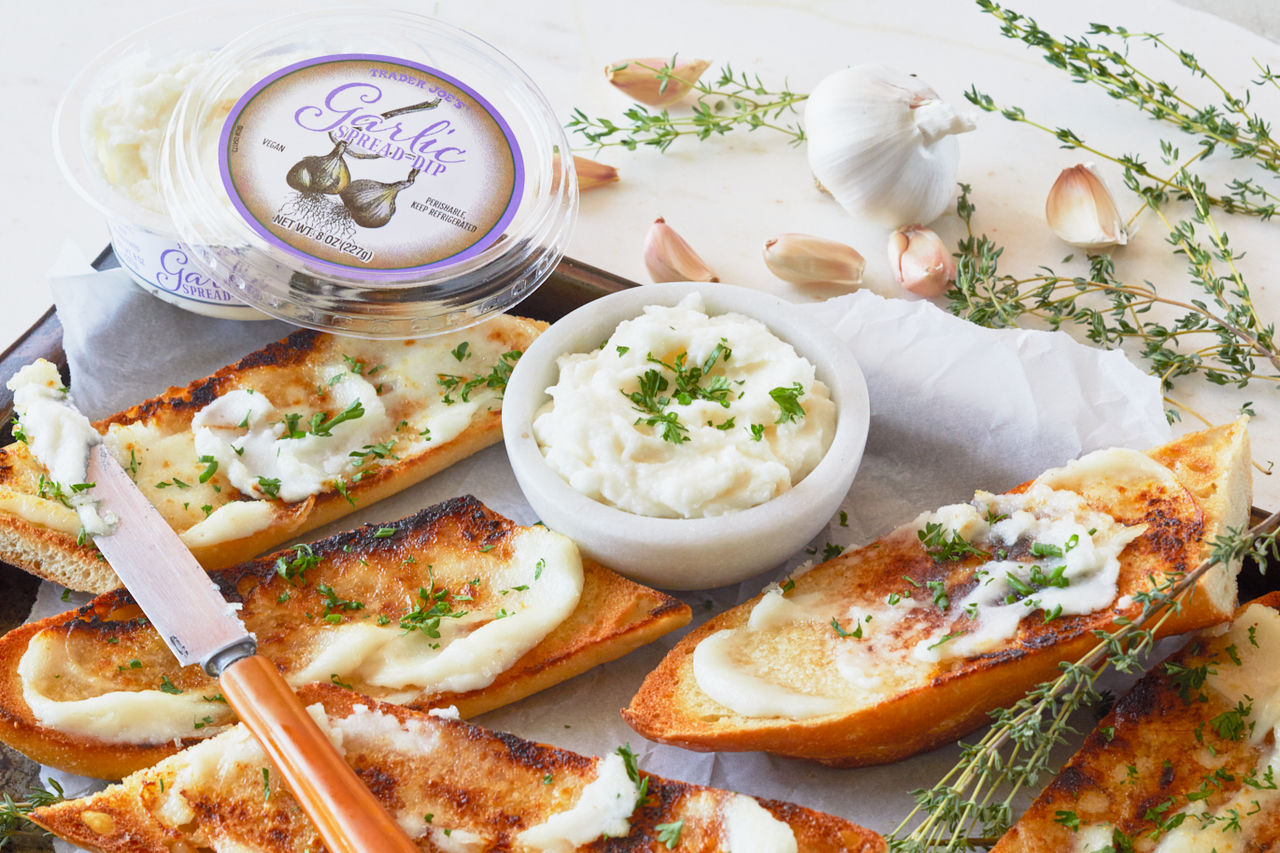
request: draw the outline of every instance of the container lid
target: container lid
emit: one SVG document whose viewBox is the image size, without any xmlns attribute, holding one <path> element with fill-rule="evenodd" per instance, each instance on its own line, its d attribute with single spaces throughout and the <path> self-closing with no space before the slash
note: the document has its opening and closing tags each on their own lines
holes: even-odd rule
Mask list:
<svg viewBox="0 0 1280 853">
<path fill-rule="evenodd" d="M 434 19 L 406 12 L 309 11 L 265 23 L 230 42 L 195 76 L 178 103 L 165 136 L 160 182 L 170 215 L 196 260 L 247 303 L 298 325 L 366 337 L 416 337 L 468 326 L 514 305 L 542 282 L 562 256 L 576 209 L 576 183 L 564 133 L 541 91 L 515 64 L 481 39 Z"/>
</svg>

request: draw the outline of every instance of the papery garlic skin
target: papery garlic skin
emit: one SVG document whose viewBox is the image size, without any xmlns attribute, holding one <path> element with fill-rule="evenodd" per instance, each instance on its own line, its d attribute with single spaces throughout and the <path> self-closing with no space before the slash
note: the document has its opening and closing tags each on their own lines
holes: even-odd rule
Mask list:
<svg viewBox="0 0 1280 853">
<path fill-rule="evenodd" d="M 796 233 L 785 233 L 766 242 L 763 247 L 763 259 L 772 273 L 783 280 L 796 284 L 835 284 L 854 288 L 861 283 L 866 259 L 853 248 L 837 241 Z"/>
<path fill-rule="evenodd" d="M 890 235 L 888 246 L 888 257 L 891 270 L 896 281 L 908 292 L 924 298 L 935 298 L 944 294 L 955 277 L 956 268 L 953 256 L 941 239 L 934 231 L 920 225 L 913 225 L 898 229 Z"/>
<path fill-rule="evenodd" d="M 646 235 L 643 252 L 645 265 L 654 282 L 691 281 L 718 282 L 716 275 L 686 241 L 659 217 L 654 221 Z"/>
<path fill-rule="evenodd" d="M 975 129 L 972 116 L 958 114 L 929 87 L 915 77 L 878 65 L 861 65 L 837 71 L 821 81 L 806 102 L 804 117 L 809 164 L 816 179 L 851 215 L 890 227 L 932 222 L 949 207 L 955 191 L 958 166 L 958 145 L 953 135 Z"/>
<path fill-rule="evenodd" d="M 650 58 L 634 58 L 614 63 L 606 67 L 605 72 L 609 82 L 632 99 L 645 105 L 661 107 L 668 106 L 681 100 L 693 89 L 693 85 L 710 65 L 709 61 L 697 59 L 693 60 Z M 668 76 L 662 80 L 661 69 L 669 67 Z"/>
<path fill-rule="evenodd" d="M 573 167 L 577 177 L 578 191 L 586 191 L 615 182 L 619 180 L 618 170 L 614 167 L 577 155 L 573 155 Z"/>
<path fill-rule="evenodd" d="M 1129 236 L 1111 193 L 1092 163 L 1077 165 L 1063 170 L 1052 187 L 1046 200 L 1046 222 L 1058 237 L 1069 244 L 1091 251 L 1095 251 L 1126 244 Z"/>
</svg>

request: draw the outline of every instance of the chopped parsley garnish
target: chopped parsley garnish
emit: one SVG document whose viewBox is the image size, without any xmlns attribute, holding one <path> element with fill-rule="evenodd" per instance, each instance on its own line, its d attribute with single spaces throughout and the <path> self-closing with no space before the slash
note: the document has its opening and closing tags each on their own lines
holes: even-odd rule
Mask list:
<svg viewBox="0 0 1280 853">
<path fill-rule="evenodd" d="M 831 560 L 845 551 L 844 546 L 828 542 L 824 548 L 822 558 L 824 561 Z"/>
<path fill-rule="evenodd" d="M 987 553 L 977 548 L 964 539 L 957 531 L 948 531 L 943 524 L 935 522 L 927 522 L 924 529 L 917 532 L 918 538 L 931 558 L 938 562 L 958 560 L 971 555 L 985 557 L 990 557 Z"/>
<path fill-rule="evenodd" d="M 803 387 L 798 381 L 791 386 L 776 387 L 770 390 L 769 395 L 779 407 L 780 411 L 779 418 L 774 422 L 779 424 L 793 422 L 797 422 L 805 416 L 805 412 L 798 399 L 804 394 Z"/>
<path fill-rule="evenodd" d="M 371 458 L 399 460 L 399 457 L 392 453 L 392 449 L 396 443 L 396 438 L 383 442 L 365 445 L 359 450 L 351 451 L 348 455 L 357 459 L 352 464 L 357 465 L 367 461 Z"/>
<path fill-rule="evenodd" d="M 407 632 L 418 630 L 433 639 L 440 639 L 440 630 L 441 620 L 447 618 L 457 619 L 467 615 L 468 611 L 455 609 L 452 602 L 448 600 L 451 596 L 446 588 L 436 589 L 429 569 L 430 587 L 420 588 L 417 600 L 418 606 L 401 617 L 399 626 Z"/>
<path fill-rule="evenodd" d="M 1063 557 L 1063 550 L 1057 546 L 1047 543 L 1033 542 L 1030 549 L 1033 556 L 1040 557 L 1048 557 L 1059 558 Z"/>
<path fill-rule="evenodd" d="M 301 581 L 306 571 L 314 567 L 320 563 L 322 558 L 314 553 L 311 547 L 306 544 L 294 545 L 292 557 L 284 556 L 277 558 L 275 565 L 275 570 L 280 577 L 290 581 Z"/>
<path fill-rule="evenodd" d="M 335 478 L 334 483 L 335 490 L 352 506 L 356 506 L 356 501 L 349 493 L 346 481 L 341 478 Z"/>
<path fill-rule="evenodd" d="M 332 428 L 344 422 L 360 418 L 364 415 L 364 409 L 361 401 L 357 399 L 347 409 L 328 419 L 321 411 L 312 415 L 311 422 L 312 434 L 321 437 L 330 437 Z"/>
<path fill-rule="evenodd" d="M 460 363 L 470 356 L 469 347 L 469 342 L 463 341 L 450 351 L 455 359 Z"/>
<path fill-rule="evenodd" d="M 926 647 L 929 650 L 937 648 L 951 640 L 963 635 L 968 632 L 962 631 L 951 633 L 949 633 L 940 638 L 938 641 Z"/>
<path fill-rule="evenodd" d="M 670 823 L 657 824 L 654 828 L 658 831 L 657 837 L 657 841 L 665 845 L 667 849 L 674 849 L 679 843 L 684 821 L 681 819 Z"/>
<path fill-rule="evenodd" d="M 1210 720 L 1209 724 L 1221 739 L 1232 741 L 1243 740 L 1247 733 L 1253 729 L 1253 722 L 1246 722 L 1246 718 L 1252 714 L 1253 701 L 1251 698 L 1246 706 L 1243 701 L 1239 701 L 1234 709 L 1223 713 Z"/>
<path fill-rule="evenodd" d="M 325 619 L 332 622 L 340 622 L 342 617 L 335 611 L 356 611 L 364 609 L 364 604 L 358 601 L 346 600 L 338 596 L 331 586 L 320 584 L 315 588 L 325 601 Z M 335 615 L 338 619 L 331 619 Z"/>
<path fill-rule="evenodd" d="M 199 476 L 198 481 L 202 484 L 206 483 L 216 472 L 218 468 L 218 464 L 215 458 L 210 455 L 202 455 L 197 459 L 206 466 Z"/>
<path fill-rule="evenodd" d="M 751 434 L 751 440 L 755 441 L 759 441 L 762 439 L 765 429 L 765 425 L 756 423 L 749 426 L 749 430 Z"/>
<path fill-rule="evenodd" d="M 359 375 L 373 376 L 387 365 L 381 364 L 369 368 L 365 362 L 353 358 L 349 355 L 343 354 L 342 359 L 348 366 L 352 374 Z"/>
<path fill-rule="evenodd" d="M 469 402 L 470 394 L 478 388 L 484 387 L 498 391 L 500 397 L 504 391 L 514 366 L 523 353 L 518 350 L 511 350 L 501 355 L 496 363 L 486 375 L 476 374 L 470 379 L 450 374 L 437 374 L 437 383 L 446 390 L 441 400 L 447 405 L 452 405 L 455 401 L 452 395 L 457 390 L 459 399 L 463 402 Z"/>
<path fill-rule="evenodd" d="M 936 581 L 926 581 L 925 586 L 933 592 L 933 602 L 939 609 L 944 611 L 948 609 L 950 602 L 945 581 L 938 580 Z"/>
<path fill-rule="evenodd" d="M 636 758 L 630 747 L 629 741 L 615 750 L 622 759 L 628 776 L 636 786 L 637 792 L 636 807 L 641 807 L 647 797 L 649 780 L 647 776 L 642 776 L 639 770 Z"/>
<path fill-rule="evenodd" d="M 307 433 L 297 427 L 302 416 L 300 413 L 288 413 L 282 418 L 285 428 L 284 432 L 279 436 L 283 439 L 300 439 L 305 437 Z"/>
<path fill-rule="evenodd" d="M 257 478 L 257 484 L 261 492 L 267 497 L 273 499 L 278 498 L 281 484 L 280 479 L 261 476 Z"/>
<path fill-rule="evenodd" d="M 396 532 L 395 527 L 382 526 L 377 528 L 373 534 L 374 538 L 388 538 L 394 536 Z"/>
<path fill-rule="evenodd" d="M 175 695 L 183 693 L 184 691 L 173 684 L 170 680 L 167 675 L 162 675 L 161 679 L 160 690 L 165 693 Z"/>
<path fill-rule="evenodd" d="M 338 673 L 331 673 L 330 680 L 332 684 L 350 690 L 354 691 L 355 687 L 351 684 L 343 681 Z"/>
<path fill-rule="evenodd" d="M 863 627 L 861 621 L 858 621 L 855 628 L 851 631 L 845 630 L 841 625 L 837 618 L 833 617 L 830 623 L 839 637 L 844 638 L 851 637 L 861 639 L 863 635 Z"/>
</svg>

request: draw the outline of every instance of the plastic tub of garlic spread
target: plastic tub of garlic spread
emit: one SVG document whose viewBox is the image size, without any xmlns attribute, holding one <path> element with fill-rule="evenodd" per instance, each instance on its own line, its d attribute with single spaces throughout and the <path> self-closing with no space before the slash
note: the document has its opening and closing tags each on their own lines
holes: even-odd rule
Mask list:
<svg viewBox="0 0 1280 853">
<path fill-rule="evenodd" d="M 294 4 L 297 14 L 282 15 L 278 3 L 269 14 L 249 5 L 195 10 L 145 28 L 108 50 L 77 78 L 59 110 L 54 139 L 64 171 L 78 190 L 107 215 L 116 253 L 136 280 L 157 295 L 200 313 L 239 317 L 275 316 L 303 326 L 368 337 L 415 337 L 471 325 L 518 302 L 544 280 L 562 256 L 576 210 L 576 184 L 570 161 L 554 155 L 568 146 L 558 121 L 533 82 L 500 52 L 466 32 L 423 16 L 398 11 L 321 10 L 313 4 Z"/>
<path fill-rule="evenodd" d="M 268 316 L 243 303 L 234 293 L 194 264 L 193 253 L 179 238 L 159 188 L 159 164 L 164 135 L 174 108 L 198 71 L 257 14 L 246 5 L 227 17 L 215 18 L 206 11 L 186 13 L 146 26 L 108 48 L 78 74 L 61 100 L 54 123 L 54 149 L 62 171 L 79 194 L 105 215 L 113 248 L 120 263 L 138 285 L 162 299 L 201 314 L 223 318 L 264 319 Z"/>
<path fill-rule="evenodd" d="M 568 146 L 558 120 L 532 80 L 496 49 L 462 30 L 407 11 L 314 11 L 272 20 L 230 43 L 196 74 L 174 110 L 161 161 L 161 187 L 179 232 L 201 267 L 251 305 L 298 325 L 370 337 L 415 337 L 470 325 L 519 302 L 548 275 L 562 256 L 576 209 L 577 190 L 570 159 L 555 156 Z M 271 68 L 245 87 L 244 69 Z"/>
</svg>

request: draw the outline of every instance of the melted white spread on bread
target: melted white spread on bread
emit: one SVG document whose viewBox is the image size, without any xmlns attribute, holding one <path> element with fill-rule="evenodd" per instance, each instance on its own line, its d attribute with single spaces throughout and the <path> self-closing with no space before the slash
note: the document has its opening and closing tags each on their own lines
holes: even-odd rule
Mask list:
<svg viewBox="0 0 1280 853">
<path fill-rule="evenodd" d="M 404 701 L 424 693 L 463 692 L 485 688 L 563 622 L 576 608 L 583 589 L 583 567 L 575 544 L 561 534 L 537 526 L 523 529 L 514 539 L 512 553 L 485 583 L 495 584 L 497 594 L 487 597 L 484 607 L 455 602 L 455 608 L 472 607 L 461 616 L 440 618 L 437 638 L 421 630 L 407 630 L 394 620 L 385 626 L 351 620 L 336 624 L 317 621 L 312 637 L 311 658 L 304 666 L 282 674 L 294 686 L 315 682 L 358 680 L 385 689 L 387 701 Z M 63 671 L 69 665 L 58 646 L 58 631 L 45 630 L 32 639 L 20 662 L 19 673 L 27 703 L 42 725 L 108 742 L 153 743 L 214 734 L 204 718 L 211 714 L 217 721 L 226 713 L 226 705 L 204 703 L 196 692 L 174 694 L 155 689 L 132 691 L 105 690 L 102 695 L 71 699 L 56 699 L 55 676 L 65 675 L 66 681 L 56 687 L 66 691 L 79 677 Z"/>
<path fill-rule="evenodd" d="M 976 585 L 961 599 L 948 604 L 953 617 L 916 645 L 912 654 L 918 659 L 931 662 L 977 656 L 1002 647 L 1015 635 L 1022 620 L 1030 616 L 1043 619 L 1092 613 L 1112 605 L 1118 595 L 1119 557 L 1127 545 L 1147 530 L 1145 525 L 1127 526 L 1090 507 L 1078 493 L 1051 488 L 1038 480 L 1024 493 L 997 495 L 979 492 L 971 503 L 948 506 L 919 518 L 916 524 L 923 533 L 929 525 L 939 525 L 945 537 L 959 537 L 992 558 L 975 569 Z M 1028 552 L 1014 558 L 1015 549 Z"/>
<path fill-rule="evenodd" d="M 790 826 L 776 818 L 753 798 L 736 793 L 723 803 L 721 812 L 725 849 L 731 851 L 751 851 L 755 853 L 797 853 L 797 842 Z"/>
<path fill-rule="evenodd" d="M 28 447 L 34 457 L 49 473 L 48 492 L 77 513 L 81 525 L 88 534 L 108 535 L 114 531 L 114 519 L 100 515 L 88 481 L 87 471 L 90 449 L 101 442 L 101 437 L 82 413 L 74 406 L 55 365 L 46 360 L 39 359 L 18 371 L 5 385 L 13 394 L 13 404 Z M 47 491 L 42 483 L 41 493 Z"/>
<path fill-rule="evenodd" d="M 628 774 L 625 763 L 620 755 L 611 753 L 597 762 L 597 777 L 583 788 L 577 800 L 571 808 L 551 815 L 544 821 L 519 833 L 514 841 L 524 849 L 544 853 L 568 853 L 603 836 L 622 837 L 630 832 L 629 820 L 633 812 L 639 792 L 635 783 Z"/>
<path fill-rule="evenodd" d="M 978 582 L 962 599 L 939 604 L 933 590 L 905 590 L 883 602 L 828 601 L 814 592 L 789 596 L 775 584 L 755 603 L 744 626 L 713 633 L 696 646 L 691 659 L 695 681 L 706 696 L 743 717 L 801 719 L 853 711 L 882 701 L 900 689 L 925 682 L 943 660 L 974 656 L 1003 647 L 1016 634 L 1021 619 L 1091 613 L 1114 605 L 1122 551 L 1147 529 L 1144 525 L 1125 525 L 1091 507 L 1077 490 L 1146 489 L 1180 492 L 1183 488 L 1169 470 L 1137 451 L 1117 449 L 1092 453 L 1063 468 L 1047 471 L 1023 493 L 998 495 L 979 492 L 971 503 L 951 505 L 923 515 L 907 530 L 948 540 L 961 539 L 992 557 L 974 571 Z M 825 642 L 804 665 L 821 667 L 827 659 L 838 679 L 823 686 L 780 682 L 788 676 L 757 650 L 798 627 L 808 628 L 799 643 Z M 931 630 L 922 619 L 914 629 L 912 612 L 942 606 L 945 619 Z"/>
<path fill-rule="evenodd" d="M 488 686 L 573 612 L 581 595 L 583 582 L 581 559 L 572 541 L 543 527 L 526 528 L 518 538 L 508 571 L 501 582 L 507 592 L 495 608 L 469 610 L 461 617 L 440 619 L 437 638 L 420 631 L 407 631 L 395 623 L 379 626 L 357 621 L 319 632 L 313 659 L 300 671 L 285 676 L 293 684 L 330 680 L 335 673 L 343 680 L 355 678 L 400 693 L 387 698 L 404 700 L 424 691 L 466 692 Z"/>
</svg>

